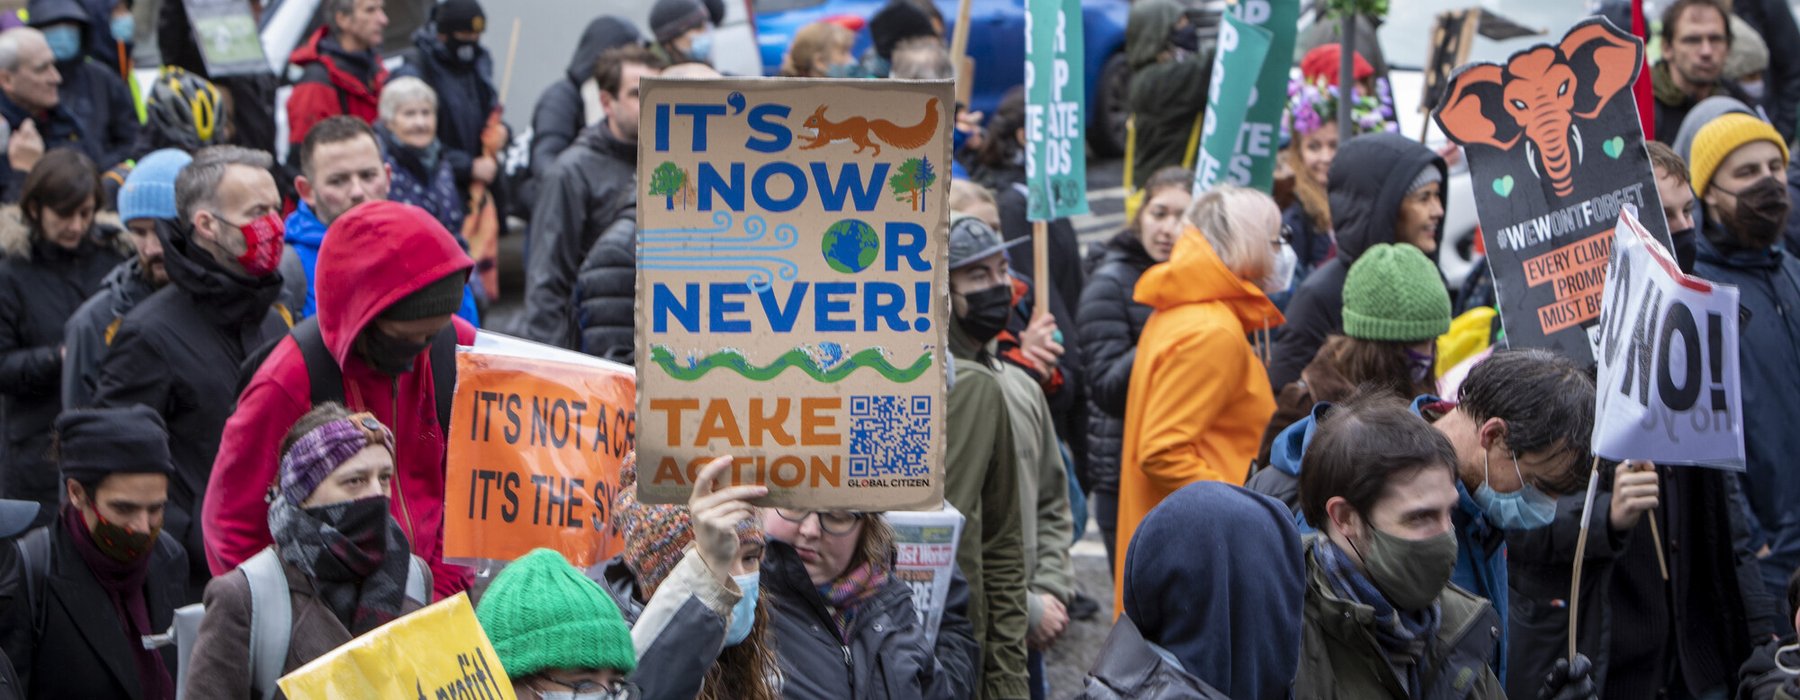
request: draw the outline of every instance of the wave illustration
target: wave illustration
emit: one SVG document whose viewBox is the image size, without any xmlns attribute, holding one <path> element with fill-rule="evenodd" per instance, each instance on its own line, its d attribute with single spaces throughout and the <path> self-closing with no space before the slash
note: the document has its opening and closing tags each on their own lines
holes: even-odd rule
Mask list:
<svg viewBox="0 0 1800 700">
<path fill-rule="evenodd" d="M 820 348 L 796 348 L 787 351 L 766 366 L 755 367 L 737 350 L 723 349 L 703 357 L 690 356 L 681 362 L 667 346 L 656 345 L 651 348 L 652 361 L 671 377 L 683 381 L 697 381 L 714 369 L 729 370 L 754 381 L 770 381 L 789 368 L 797 368 L 821 383 L 836 383 L 865 367 L 896 383 L 908 383 L 923 375 L 932 363 L 932 351 L 926 350 L 908 367 L 901 368 L 891 364 L 882 348 L 868 348 L 845 357 L 836 343 L 826 343 Z"/>
</svg>

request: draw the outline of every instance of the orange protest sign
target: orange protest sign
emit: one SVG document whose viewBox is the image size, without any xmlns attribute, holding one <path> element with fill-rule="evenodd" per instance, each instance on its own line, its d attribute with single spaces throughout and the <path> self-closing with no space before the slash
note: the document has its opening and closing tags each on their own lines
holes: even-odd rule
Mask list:
<svg viewBox="0 0 1800 700">
<path fill-rule="evenodd" d="M 480 346 L 457 354 L 458 380 L 449 439 L 445 513 L 445 556 L 448 560 L 511 560 L 542 546 L 560 551 L 574 566 L 584 568 L 603 561 L 622 549 L 620 537 L 610 523 L 622 459 L 632 448 L 636 426 L 634 376 L 628 367 L 568 354 L 526 357 L 511 353 L 487 352 Z"/>
</svg>

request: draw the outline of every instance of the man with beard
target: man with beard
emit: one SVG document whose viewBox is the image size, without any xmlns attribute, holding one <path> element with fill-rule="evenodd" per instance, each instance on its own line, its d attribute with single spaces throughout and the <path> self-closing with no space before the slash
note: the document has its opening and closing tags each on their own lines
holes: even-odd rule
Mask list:
<svg viewBox="0 0 1800 700">
<path fill-rule="evenodd" d="M 1716 0 L 1678 0 L 1663 12 L 1661 26 L 1662 59 L 1652 67 L 1652 77 L 1654 97 L 1655 140 L 1674 145 L 1685 116 L 1702 100 L 1717 95 L 1730 96 L 1746 104 L 1756 104 L 1736 83 L 1723 78 L 1724 65 L 1732 43 L 1728 10 Z"/>
<path fill-rule="evenodd" d="M 184 150 L 166 149 L 146 155 L 129 174 L 119 192 L 119 212 L 137 256 L 118 265 L 103 281 L 103 288 L 81 305 L 65 325 L 65 356 L 62 369 L 64 409 L 89 407 L 100 364 L 126 314 L 168 282 L 163 249 L 155 229 L 178 220 L 175 199 L 175 182 L 179 172 L 193 159 Z"/>
<path fill-rule="evenodd" d="M 170 484 L 167 530 L 188 548 L 189 598 L 198 599 L 209 577 L 203 556 L 199 509 L 222 431 L 236 404 L 240 365 L 254 352 L 287 330 L 292 314 L 276 302 L 284 284 L 277 268 L 282 254 L 280 200 L 268 154 L 230 145 L 203 149 L 176 179 L 177 224 L 156 227 L 170 281 L 125 316 L 100 367 L 93 404 L 102 408 L 143 404 L 158 412 L 169 427 L 169 448 L 176 470 Z M 264 482 L 244 487 L 260 492 Z"/>
<path fill-rule="evenodd" d="M 1696 241 L 1696 273 L 1705 279 L 1735 285 L 1740 291 L 1740 360 L 1747 469 L 1741 475 L 1752 545 L 1762 562 L 1762 579 L 1768 591 L 1785 590 L 1786 580 L 1800 562 L 1800 522 L 1789 514 L 1796 497 L 1800 497 L 1800 474 L 1787 463 L 1800 449 L 1800 433 L 1792 429 L 1792 418 L 1800 406 L 1800 319 L 1795 308 L 1800 302 L 1800 262 L 1779 244 L 1791 205 L 1786 182 L 1787 147 L 1777 131 L 1766 122 L 1745 114 L 1727 114 L 1702 127 L 1695 139 L 1690 166 L 1691 181 L 1702 202 L 1701 234 Z"/>
</svg>

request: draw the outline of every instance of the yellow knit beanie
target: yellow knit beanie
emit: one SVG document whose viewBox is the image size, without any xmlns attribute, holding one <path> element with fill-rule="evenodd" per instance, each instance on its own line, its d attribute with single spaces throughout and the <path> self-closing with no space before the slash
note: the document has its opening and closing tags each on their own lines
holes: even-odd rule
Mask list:
<svg viewBox="0 0 1800 700">
<path fill-rule="evenodd" d="M 1789 155 L 1785 142 L 1777 131 L 1768 123 L 1757 117 L 1741 113 L 1728 113 L 1709 122 L 1699 130 L 1693 141 L 1689 167 L 1692 186 L 1697 195 L 1704 195 L 1716 170 L 1731 153 L 1743 145 L 1759 140 L 1766 140 L 1777 145 L 1785 162 Z"/>
</svg>

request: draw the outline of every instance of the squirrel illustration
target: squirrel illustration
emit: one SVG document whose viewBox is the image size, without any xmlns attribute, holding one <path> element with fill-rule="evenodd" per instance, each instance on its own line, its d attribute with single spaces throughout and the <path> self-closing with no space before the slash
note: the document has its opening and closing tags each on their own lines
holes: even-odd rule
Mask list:
<svg viewBox="0 0 1800 700">
<path fill-rule="evenodd" d="M 891 147 L 903 149 L 915 149 L 927 143 L 937 130 L 939 117 L 939 99 L 933 98 L 927 102 L 924 116 L 915 126 L 901 127 L 885 119 L 870 119 L 863 117 L 851 117 L 834 123 L 825 117 L 826 105 L 821 105 L 804 121 L 803 127 L 816 130 L 816 135 L 800 137 L 811 140 L 799 146 L 800 150 L 816 149 L 838 140 L 848 139 L 857 145 L 855 153 L 862 153 L 865 148 L 874 148 L 873 157 L 881 155 L 881 145 L 872 141 L 870 135 Z"/>
</svg>

